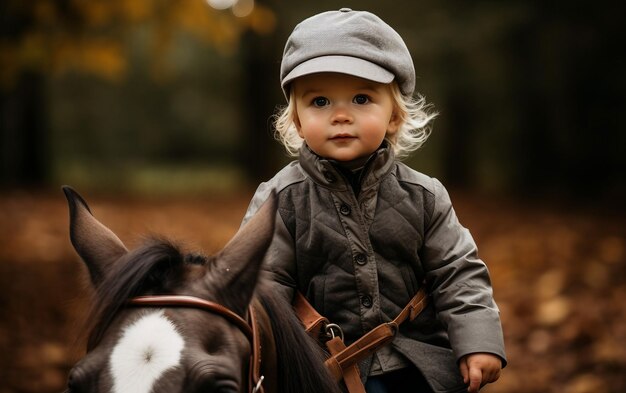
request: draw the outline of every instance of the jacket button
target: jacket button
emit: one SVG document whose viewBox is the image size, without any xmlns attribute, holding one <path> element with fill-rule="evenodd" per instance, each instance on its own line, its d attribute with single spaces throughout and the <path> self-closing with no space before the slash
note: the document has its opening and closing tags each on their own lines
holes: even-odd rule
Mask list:
<svg viewBox="0 0 626 393">
<path fill-rule="evenodd" d="M 349 205 L 345 204 L 342 204 L 340 207 L 340 212 L 341 214 L 346 216 L 350 214 L 351 213 L 351 209 Z"/>
<path fill-rule="evenodd" d="M 371 297 L 366 295 L 361 297 L 361 303 L 364 307 L 368 308 L 372 307 L 372 299 Z"/>
<path fill-rule="evenodd" d="M 323 175 L 327 182 L 331 183 L 335 182 L 336 178 L 334 174 L 328 171 L 324 171 L 323 174 Z"/>
<path fill-rule="evenodd" d="M 366 255 L 362 253 L 358 253 L 355 257 L 356 263 L 360 265 L 364 265 L 367 263 L 367 259 Z"/>
</svg>

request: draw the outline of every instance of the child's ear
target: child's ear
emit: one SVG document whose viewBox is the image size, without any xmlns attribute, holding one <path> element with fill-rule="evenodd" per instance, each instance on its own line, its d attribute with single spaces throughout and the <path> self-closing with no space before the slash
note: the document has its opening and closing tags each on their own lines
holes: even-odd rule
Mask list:
<svg viewBox="0 0 626 393">
<path fill-rule="evenodd" d="M 293 121 L 299 136 L 304 139 L 304 136 L 303 136 L 301 124 L 298 116 L 297 113 L 296 114 L 294 110 Z"/>
<path fill-rule="evenodd" d="M 399 129 L 402 124 L 402 118 L 399 114 L 398 110 L 394 109 L 391 116 L 387 129 L 387 133 L 390 134 L 395 134 Z"/>
</svg>

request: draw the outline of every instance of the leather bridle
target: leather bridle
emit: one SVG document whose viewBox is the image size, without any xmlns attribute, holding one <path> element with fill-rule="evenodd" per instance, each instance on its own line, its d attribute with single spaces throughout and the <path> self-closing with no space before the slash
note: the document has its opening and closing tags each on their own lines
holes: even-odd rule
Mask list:
<svg viewBox="0 0 626 393">
<path fill-rule="evenodd" d="M 132 306 L 151 307 L 178 307 L 191 308 L 203 310 L 222 317 L 235 326 L 245 335 L 251 346 L 251 350 L 248 387 L 247 391 L 251 393 L 264 393 L 262 385 L 265 376 L 260 375 L 261 355 L 261 346 L 259 332 L 256 315 L 252 307 L 248 306 L 248 322 L 243 318 L 228 308 L 217 303 L 193 296 L 179 295 L 151 295 L 131 298 L 127 303 Z"/>
</svg>

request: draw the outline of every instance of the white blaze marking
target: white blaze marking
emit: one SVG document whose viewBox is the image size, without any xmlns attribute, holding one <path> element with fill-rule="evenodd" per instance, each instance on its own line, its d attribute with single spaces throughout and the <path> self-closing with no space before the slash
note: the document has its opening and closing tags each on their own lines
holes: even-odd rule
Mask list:
<svg viewBox="0 0 626 393">
<path fill-rule="evenodd" d="M 118 393 L 127 392 L 140 393 L 150 393 L 153 385 L 164 372 L 179 365 L 182 351 L 184 347 L 184 339 L 178 332 L 174 324 L 165 316 L 162 310 L 144 316 L 125 329 L 121 338 L 113 350 L 110 357 L 110 371 L 113 378 L 113 392 Z"/>
</svg>

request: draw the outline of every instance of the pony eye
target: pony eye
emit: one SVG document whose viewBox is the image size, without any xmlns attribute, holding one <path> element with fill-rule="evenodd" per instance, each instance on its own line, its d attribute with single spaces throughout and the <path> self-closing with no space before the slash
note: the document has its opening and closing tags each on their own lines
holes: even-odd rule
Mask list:
<svg viewBox="0 0 626 393">
<path fill-rule="evenodd" d="M 197 393 L 202 393 L 208 391 L 218 393 L 239 393 L 240 391 L 238 383 L 233 380 L 229 379 L 214 379 L 213 376 L 207 376 L 205 380 L 193 385 L 190 390 Z"/>
<path fill-rule="evenodd" d="M 220 393 L 239 393 L 239 390 L 236 388 L 232 387 L 228 386 L 230 387 L 218 387 L 217 392 Z"/>
</svg>

